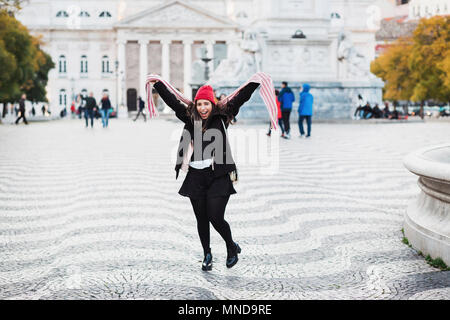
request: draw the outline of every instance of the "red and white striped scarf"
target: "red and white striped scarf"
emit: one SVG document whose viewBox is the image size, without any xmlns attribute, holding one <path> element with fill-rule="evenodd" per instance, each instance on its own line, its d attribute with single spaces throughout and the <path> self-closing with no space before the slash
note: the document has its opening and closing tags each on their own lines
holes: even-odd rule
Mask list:
<svg viewBox="0 0 450 320">
<path fill-rule="evenodd" d="M 224 106 L 229 101 L 238 94 L 241 89 L 251 82 L 260 84 L 260 89 L 259 91 L 262 98 L 269 113 L 273 129 L 277 131 L 278 123 L 277 124 L 278 116 L 278 112 L 274 86 L 271 78 L 267 73 L 259 72 L 253 75 L 249 80 L 229 95 L 223 100 L 218 102 L 218 107 Z M 154 102 L 151 96 L 152 92 L 152 85 L 151 81 L 161 81 L 179 100 L 188 105 L 193 102 L 188 99 L 168 82 L 158 75 L 151 74 L 147 76 L 146 84 L 147 100 L 150 118 L 158 116 L 158 113 L 154 104 Z"/>
</svg>

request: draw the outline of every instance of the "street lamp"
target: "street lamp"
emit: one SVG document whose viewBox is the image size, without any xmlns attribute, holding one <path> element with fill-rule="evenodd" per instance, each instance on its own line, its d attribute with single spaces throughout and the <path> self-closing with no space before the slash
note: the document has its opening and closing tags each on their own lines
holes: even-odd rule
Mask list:
<svg viewBox="0 0 450 320">
<path fill-rule="evenodd" d="M 119 109 L 118 93 L 119 87 L 118 89 L 119 83 L 119 75 L 118 71 L 119 65 L 119 61 L 117 60 L 115 61 L 115 65 L 116 83 L 116 102 L 116 115 L 118 115 Z"/>
<path fill-rule="evenodd" d="M 75 81 L 74 77 L 71 77 L 70 82 L 71 80 L 71 86 L 72 96 L 71 103 L 75 101 L 75 92 L 74 85 Z"/>
<path fill-rule="evenodd" d="M 299 29 L 297 30 L 296 31 L 294 35 L 292 35 L 292 38 L 297 39 L 305 39 L 306 37 L 303 32 L 303 31 Z"/>
<path fill-rule="evenodd" d="M 204 47 L 202 51 L 202 55 L 201 59 L 205 64 L 205 82 L 209 80 L 209 62 L 213 60 L 213 59 L 208 57 L 208 51 L 206 47 Z"/>
</svg>

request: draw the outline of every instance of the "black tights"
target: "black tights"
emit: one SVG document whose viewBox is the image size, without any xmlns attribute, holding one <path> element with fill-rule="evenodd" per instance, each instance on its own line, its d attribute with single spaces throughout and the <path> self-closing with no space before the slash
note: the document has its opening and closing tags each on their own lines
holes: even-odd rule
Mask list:
<svg viewBox="0 0 450 320">
<path fill-rule="evenodd" d="M 210 250 L 210 230 L 209 221 L 213 226 L 220 235 L 221 235 L 225 242 L 228 250 L 234 247 L 230 226 L 224 219 L 225 209 L 230 196 L 226 196 L 224 197 L 220 197 L 196 199 L 190 199 L 197 219 L 197 227 L 201 243 L 205 254 Z"/>
</svg>

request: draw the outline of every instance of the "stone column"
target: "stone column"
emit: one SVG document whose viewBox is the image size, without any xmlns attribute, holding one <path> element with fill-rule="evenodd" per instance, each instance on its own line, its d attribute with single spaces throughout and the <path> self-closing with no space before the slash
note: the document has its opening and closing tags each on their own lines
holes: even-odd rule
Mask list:
<svg viewBox="0 0 450 320">
<path fill-rule="evenodd" d="M 170 82 L 170 48 L 171 40 L 169 40 L 163 39 L 165 40 L 161 40 L 162 48 L 162 75 L 161 75 L 166 81 Z M 163 113 L 169 113 L 171 110 L 166 104 L 164 110 L 163 108 Z"/>
<path fill-rule="evenodd" d="M 126 62 L 126 40 L 118 40 L 117 42 L 118 54 L 117 52 L 118 66 L 118 72 L 116 82 L 117 80 L 117 102 L 119 107 L 118 114 L 119 117 L 123 116 L 127 117 L 125 102 L 126 93 L 125 92 Z"/>
<path fill-rule="evenodd" d="M 140 76 L 139 81 L 139 94 L 144 101 L 146 101 L 146 94 L 145 85 L 146 79 L 148 72 L 148 41 L 146 40 L 139 40 L 138 42 L 140 46 L 140 67 L 139 72 Z"/>
<path fill-rule="evenodd" d="M 188 99 L 192 99 L 192 91 L 190 83 L 192 77 L 191 73 L 192 67 L 192 50 L 191 46 L 193 42 L 192 40 L 183 40 L 184 50 L 184 57 L 183 62 L 184 70 L 183 75 L 184 79 L 183 82 L 184 90 L 184 94 Z"/>
</svg>

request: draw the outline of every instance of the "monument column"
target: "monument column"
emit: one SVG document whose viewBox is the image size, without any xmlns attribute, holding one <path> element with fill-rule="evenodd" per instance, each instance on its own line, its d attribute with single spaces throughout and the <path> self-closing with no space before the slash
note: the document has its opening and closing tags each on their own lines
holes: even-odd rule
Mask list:
<svg viewBox="0 0 450 320">
<path fill-rule="evenodd" d="M 170 48 L 171 40 L 168 40 L 164 39 L 166 40 L 161 40 L 162 48 L 162 76 L 165 80 L 170 82 Z"/>
<path fill-rule="evenodd" d="M 192 78 L 191 72 L 192 68 L 192 50 L 191 46 L 193 42 L 192 40 L 183 40 L 183 44 L 184 56 L 183 66 L 184 66 L 183 78 L 184 94 L 188 99 L 192 99 L 192 91 L 190 83 Z"/>
<path fill-rule="evenodd" d="M 165 39 L 161 40 L 162 48 L 162 60 L 161 65 L 162 63 L 161 71 L 162 69 L 162 75 L 161 75 L 166 81 L 170 82 L 170 48 L 171 40 Z M 171 109 L 166 105 L 164 104 L 163 114 L 164 113 L 170 113 Z"/>
<path fill-rule="evenodd" d="M 126 66 L 126 45 L 127 41 L 123 39 L 117 40 L 117 47 L 118 53 L 117 51 L 118 68 L 116 77 L 117 85 L 117 102 L 118 108 L 117 112 L 119 117 L 127 117 L 127 114 L 125 106 L 125 88 Z M 123 112 L 125 109 L 125 113 Z"/>
<path fill-rule="evenodd" d="M 139 94 L 144 101 L 146 101 L 146 88 L 145 90 L 146 77 L 148 73 L 148 41 L 146 40 L 139 40 L 138 42 L 140 46 L 140 68 L 139 77 L 140 75 L 139 82 Z"/>
</svg>

